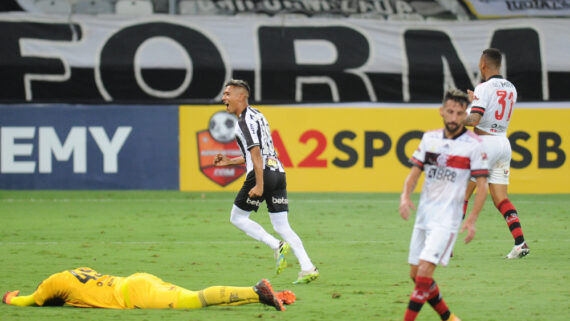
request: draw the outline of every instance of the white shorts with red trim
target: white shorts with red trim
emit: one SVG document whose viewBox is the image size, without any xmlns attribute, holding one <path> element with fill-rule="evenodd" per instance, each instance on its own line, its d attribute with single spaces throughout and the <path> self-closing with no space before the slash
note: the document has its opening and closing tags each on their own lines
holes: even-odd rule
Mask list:
<svg viewBox="0 0 570 321">
<path fill-rule="evenodd" d="M 423 229 L 414 227 L 411 239 L 408 261 L 409 264 L 418 265 L 420 260 L 427 261 L 437 265 L 447 266 L 450 256 L 457 238 L 457 231 L 452 231 L 449 229 L 440 228 L 432 229 Z"/>
<path fill-rule="evenodd" d="M 510 143 L 507 137 L 503 136 L 485 135 L 481 135 L 480 137 L 483 141 L 484 150 L 488 158 L 489 174 L 488 183 L 508 185 L 509 184 L 510 168 L 511 156 L 512 152 Z M 471 177 L 472 182 L 476 180 Z"/>
</svg>

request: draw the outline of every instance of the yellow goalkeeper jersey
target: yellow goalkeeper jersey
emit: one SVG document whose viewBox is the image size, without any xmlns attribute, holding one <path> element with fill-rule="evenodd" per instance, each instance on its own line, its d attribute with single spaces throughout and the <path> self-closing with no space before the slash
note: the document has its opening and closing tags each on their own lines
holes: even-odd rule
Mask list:
<svg viewBox="0 0 570 321">
<path fill-rule="evenodd" d="M 126 308 L 123 292 L 126 278 L 100 274 L 88 267 L 83 267 L 72 270 L 69 270 L 54 274 L 40 284 L 33 295 L 36 304 L 42 306 L 48 301 L 53 298 L 61 298 L 66 304 L 78 307 L 124 309 Z"/>
</svg>

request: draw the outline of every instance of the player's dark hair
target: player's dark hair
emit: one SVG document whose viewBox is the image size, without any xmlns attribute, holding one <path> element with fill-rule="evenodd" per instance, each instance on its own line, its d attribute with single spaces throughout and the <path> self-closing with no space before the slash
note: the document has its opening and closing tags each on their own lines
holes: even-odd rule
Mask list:
<svg viewBox="0 0 570 321">
<path fill-rule="evenodd" d="M 502 60 L 502 54 L 500 50 L 495 48 L 488 48 L 483 51 L 483 55 L 488 63 L 498 68 L 501 66 Z"/>
<path fill-rule="evenodd" d="M 444 96 L 443 102 L 444 106 L 447 100 L 452 100 L 459 103 L 464 106 L 470 105 L 469 104 L 469 98 L 467 94 L 461 90 L 453 88 L 448 90 L 447 90 Z"/>
<path fill-rule="evenodd" d="M 234 79 L 232 79 L 226 83 L 225 86 L 231 86 L 244 88 L 247 92 L 249 97 L 250 95 L 250 87 L 248 83 L 244 80 Z"/>
</svg>

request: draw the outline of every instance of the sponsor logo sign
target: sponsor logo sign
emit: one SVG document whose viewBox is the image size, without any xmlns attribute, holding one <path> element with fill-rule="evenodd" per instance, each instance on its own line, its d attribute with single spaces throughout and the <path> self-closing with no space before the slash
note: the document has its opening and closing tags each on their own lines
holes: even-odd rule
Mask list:
<svg viewBox="0 0 570 321">
<path fill-rule="evenodd" d="M 444 127 L 438 112 L 439 105 L 414 106 L 395 108 L 346 108 L 329 106 L 329 108 L 258 106 L 270 122 L 275 148 L 286 170 L 289 191 L 401 192 L 402 185 L 409 172 L 409 159 L 418 146 L 423 132 Z M 546 109 L 519 108 L 507 132 L 513 151 L 509 190 L 514 193 L 569 193 L 570 167 L 567 157 L 570 150 L 570 128 L 566 125 L 570 116 L 570 108 Z M 196 132 L 204 130 L 204 125 L 221 106 L 182 106 L 180 110 L 181 124 L 181 190 L 194 191 L 221 191 L 226 190 L 237 191 L 242 186 L 240 181 L 234 181 L 223 186 L 204 176 L 195 155 L 199 147 L 194 138 Z M 442 173 L 444 179 L 453 179 L 453 174 Z M 549 116 L 537 118 L 537 114 Z"/>
<path fill-rule="evenodd" d="M 217 111 L 211 115 L 209 121 L 203 124 L 208 124 L 208 129 L 196 132 L 197 145 L 200 171 L 208 178 L 220 186 L 225 186 L 233 182 L 242 176 L 246 171 L 245 164 L 219 167 L 214 165 L 215 158 L 219 153 L 230 158 L 243 156 L 235 139 L 235 128 L 237 124 L 237 119 L 232 115 L 224 111 Z"/>
<path fill-rule="evenodd" d="M 76 106 L 58 105 L 52 106 L 14 105 L 12 106 L 0 106 L 0 189 L 178 189 L 179 174 L 177 110 L 177 106 L 131 106 L 127 108 L 115 106 Z"/>
<path fill-rule="evenodd" d="M 555 17 L 570 17 L 570 2 L 567 0 L 463 0 L 463 1 L 474 15 L 481 19 L 488 18 L 513 17 L 519 16 L 522 17 L 533 17 L 531 16 L 542 17 L 548 16 Z"/>
<path fill-rule="evenodd" d="M 239 165 L 219 167 L 214 165 L 214 160 L 217 154 L 222 154 L 231 157 L 236 157 L 242 155 L 236 142 L 222 143 L 217 141 L 213 138 L 208 130 L 204 130 L 196 133 L 198 150 L 200 171 L 207 177 L 220 186 L 225 186 L 231 183 L 240 177 L 245 173 L 246 169 L 244 165 Z"/>
</svg>

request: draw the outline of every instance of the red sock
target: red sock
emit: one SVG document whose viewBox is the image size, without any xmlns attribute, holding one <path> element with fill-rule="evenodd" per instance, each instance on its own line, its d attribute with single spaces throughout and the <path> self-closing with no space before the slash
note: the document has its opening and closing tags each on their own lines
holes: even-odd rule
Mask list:
<svg viewBox="0 0 570 321">
<path fill-rule="evenodd" d="M 519 219 L 515 208 L 508 198 L 506 198 L 502 201 L 496 205 L 497 208 L 503 216 L 515 241 L 515 245 L 518 245 L 524 242 L 524 237 Z"/>
<path fill-rule="evenodd" d="M 414 290 L 410 298 L 409 304 L 404 317 L 404 321 L 414 321 L 416 318 L 423 305 L 427 300 L 429 296 L 430 292 L 430 287 L 433 282 L 433 279 L 428 277 L 422 277 L 418 276 L 415 281 L 416 285 Z"/>
<path fill-rule="evenodd" d="M 450 316 L 450 312 L 448 307 L 440 294 L 439 289 L 435 281 L 431 284 L 428 300 L 428 302 L 432 307 L 440 316 L 442 320 L 448 320 Z"/>
</svg>

